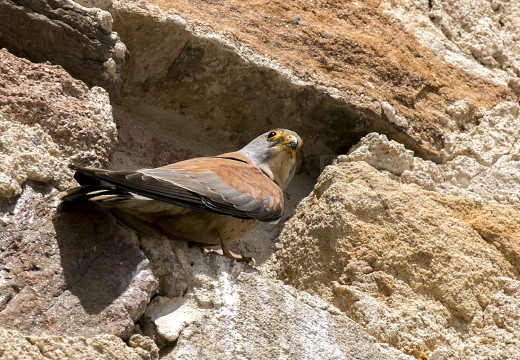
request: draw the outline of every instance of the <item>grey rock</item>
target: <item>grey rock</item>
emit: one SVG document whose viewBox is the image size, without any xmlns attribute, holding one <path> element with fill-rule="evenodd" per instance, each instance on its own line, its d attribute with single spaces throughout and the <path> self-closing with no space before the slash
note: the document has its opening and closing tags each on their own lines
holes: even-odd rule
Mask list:
<svg viewBox="0 0 520 360">
<path fill-rule="evenodd" d="M 48 185 L 26 182 L 22 195 L 15 200 L 0 202 L 0 217 L 2 221 L 0 236 L 1 261 L 0 266 L 0 322 L 6 329 L 14 329 L 33 334 L 90 335 L 108 333 L 127 338 L 132 334 L 134 323 L 139 319 L 156 287 L 156 281 L 148 267 L 148 261 L 139 248 L 134 234 L 117 225 L 112 218 L 95 207 L 78 205 L 66 209 L 60 206 L 60 211 L 56 211 L 57 201 L 53 199 L 57 192 Z"/>
<path fill-rule="evenodd" d="M 47 64 L 35 64 L 25 59 L 18 58 L 4 49 L 0 49 L 0 200 L 20 195 L 22 184 L 28 180 L 51 184 L 61 191 L 76 184 L 68 165 L 72 160 L 77 164 L 96 166 L 106 166 L 109 155 L 116 142 L 116 127 L 114 123 L 108 93 L 100 87 L 89 88 L 81 81 L 73 78 L 60 67 Z"/>
<path fill-rule="evenodd" d="M 34 62 L 49 62 L 62 66 L 74 77 L 83 81 L 90 86 L 98 85 L 108 90 L 116 90 L 121 84 L 121 69 L 126 60 L 127 52 L 116 33 L 112 32 L 112 17 L 107 11 L 95 8 L 88 9 L 70 1 L 63 0 L 43 1 L 21 0 L 0 0 L 0 48 L 4 47 L 17 56 L 24 57 Z"/>
<path fill-rule="evenodd" d="M 298 291 L 275 280 L 262 277 L 259 271 L 243 263 L 237 263 L 220 256 L 202 254 L 199 249 L 188 248 L 184 243 L 158 239 L 142 238 L 141 245 L 150 261 L 150 265 L 156 276 L 161 279 L 159 295 L 151 303 L 141 321 L 142 329 L 163 348 L 164 359 L 312 359 L 413 359 L 408 355 L 379 343 L 362 328 L 330 304 L 314 296 Z"/>
</svg>

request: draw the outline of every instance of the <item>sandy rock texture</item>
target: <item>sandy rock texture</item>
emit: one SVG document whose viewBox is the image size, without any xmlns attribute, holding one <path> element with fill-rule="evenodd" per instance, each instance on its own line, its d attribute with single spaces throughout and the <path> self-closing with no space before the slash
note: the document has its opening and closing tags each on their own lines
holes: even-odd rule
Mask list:
<svg viewBox="0 0 520 360">
<path fill-rule="evenodd" d="M 417 184 L 426 189 L 454 195 L 459 195 L 472 199 L 481 204 L 488 203 L 500 203 L 518 207 L 520 203 L 520 149 L 518 141 L 520 135 L 518 103 L 505 102 L 488 111 L 480 108 L 479 122 L 475 124 L 464 123 L 460 129 L 456 128 L 450 133 L 446 134 L 445 146 L 441 151 L 444 160 L 439 164 L 417 157 L 403 145 L 394 141 L 388 141 L 387 136 L 374 133 L 368 135 L 352 148 L 347 155 L 339 155 L 341 159 L 351 161 L 365 161 L 379 170 L 385 170 L 395 175 L 401 176 L 401 181 Z M 467 111 L 473 111 L 469 102 L 462 100 L 457 106 L 449 109 L 454 115 L 453 120 L 460 120 Z"/>
<path fill-rule="evenodd" d="M 312 194 L 300 204 L 294 217 L 288 222 L 279 238 L 273 264 L 277 277 L 299 289 L 318 295 L 335 305 L 378 339 L 420 359 L 485 358 L 490 355 L 506 358 L 517 358 L 520 341 L 513 328 L 518 325 L 515 308 L 519 274 L 519 207 L 491 204 L 495 201 L 475 201 L 470 198 L 450 195 L 446 192 L 432 191 L 407 183 L 406 172 L 415 165 L 412 152 L 378 134 L 370 134 L 346 156 L 340 156 L 335 164 L 326 168 Z M 448 164 L 430 166 L 442 168 Z"/>
<path fill-rule="evenodd" d="M 381 1 L 363 1 L 339 3 L 335 1 L 300 1 L 296 2 L 223 0 L 211 1 L 176 1 L 150 0 L 168 14 L 142 2 L 126 1 L 114 2 L 114 27 L 135 57 L 128 64 L 139 75 L 139 84 L 125 83 L 122 89 L 124 98 L 128 91 L 144 100 L 153 97 L 147 104 L 154 103 L 171 111 L 170 117 L 183 112 L 188 116 L 196 114 L 203 121 L 210 113 L 214 119 L 224 119 L 231 129 L 246 118 L 252 119 L 251 130 L 258 123 L 286 124 L 312 141 L 312 153 L 329 148 L 337 154 L 345 152 L 363 136 L 370 132 L 384 133 L 425 157 L 438 160 L 449 118 L 445 108 L 466 97 L 477 107 L 489 109 L 506 99 L 516 99 L 514 91 L 504 84 L 496 84 L 468 73 L 444 61 L 407 31 L 402 23 L 386 13 L 388 7 Z M 140 40 L 133 28 L 144 21 L 135 17 L 143 13 L 157 17 L 154 27 L 141 27 L 142 35 L 148 29 L 155 34 L 155 46 L 140 46 L 137 54 L 135 47 Z M 225 95 L 227 101 L 209 102 L 201 106 L 196 100 L 201 97 L 216 100 Z M 162 46 L 170 49 L 168 57 L 156 60 L 157 52 Z M 174 40 L 184 35 L 184 25 L 187 32 L 198 35 L 179 42 Z M 385 103 L 393 108 L 394 116 L 386 117 Z M 229 134 L 229 138 L 249 136 L 245 133 Z M 230 52 L 238 53 L 240 57 L 227 60 Z M 251 110 L 241 105 L 245 102 L 254 104 Z M 162 88 L 150 86 L 160 80 Z M 134 21 L 125 20 L 131 12 Z M 187 64 L 199 64 L 198 69 Z M 211 81 L 217 73 L 218 81 Z"/>
<path fill-rule="evenodd" d="M 20 194 L 22 184 L 28 180 L 51 184 L 61 191 L 74 183 L 71 177 L 72 173 L 67 167 L 71 160 L 78 164 L 101 166 L 106 166 L 110 152 L 115 142 L 116 131 L 107 92 L 99 87 L 88 88 L 84 83 L 72 77 L 60 67 L 47 64 L 34 64 L 24 59 L 20 59 L 3 49 L 0 53 L 0 158 L 0 198 L 10 198 Z"/>
<path fill-rule="evenodd" d="M 520 148 L 518 140 L 520 135 L 518 102 L 504 102 L 489 110 L 479 109 L 479 121 L 475 123 L 465 123 L 464 119 L 466 111 L 473 111 L 470 103 L 462 100 L 457 108 L 461 111 L 454 114 L 454 120 L 462 123 L 461 128 L 450 133 L 446 134 L 445 148 L 441 150 L 443 161 L 440 166 L 436 166 L 430 161 L 415 158 L 412 166 L 403 174 L 403 178 L 410 182 L 415 183 L 432 190 L 465 196 L 481 203 L 496 203 L 507 204 L 518 207 L 520 203 Z"/>
<path fill-rule="evenodd" d="M 412 359 L 399 351 L 379 343 L 359 326 L 329 303 L 276 281 L 262 278 L 258 271 L 245 264 L 233 262 L 226 258 L 202 255 L 199 249 L 188 249 L 185 244 L 163 240 L 143 238 L 140 244 L 149 260 L 151 269 L 160 280 L 159 295 L 152 300 L 140 322 L 143 331 L 155 339 L 163 351 L 164 359 L 189 359 L 198 358 L 226 359 L 251 358 L 274 359 L 286 358 L 301 359 L 333 359 L 350 358 L 373 359 Z"/>
<path fill-rule="evenodd" d="M 387 13 L 402 21 L 403 25 L 416 36 L 421 43 L 449 62 L 475 75 L 496 83 L 507 85 L 515 92 L 519 92 L 520 64 L 518 34 L 520 32 L 519 9 L 515 1 L 490 1 L 480 0 L 469 2 L 456 0 L 452 1 L 436 0 L 427 2 L 410 0 L 385 3 Z"/>
<path fill-rule="evenodd" d="M 354 39 L 343 46 L 338 38 L 348 36 L 347 29 L 336 35 L 331 28 L 322 29 L 329 19 L 305 18 L 301 26 L 282 19 L 289 14 L 282 8 L 264 7 L 265 17 L 257 18 L 259 4 L 247 2 L 252 9 L 240 9 L 245 4 L 217 2 L 209 7 L 201 2 L 159 3 L 165 11 L 145 2 L 115 0 L 112 11 L 115 28 L 131 54 L 115 112 L 126 121 L 120 123 L 121 149 L 117 161 L 127 161 L 129 152 L 139 160 L 150 161 L 148 154 L 152 151 L 157 162 L 177 160 L 182 157 L 215 151 L 208 144 L 216 144 L 225 151 L 233 150 L 243 145 L 267 127 L 289 127 L 307 139 L 306 167 L 315 177 L 319 171 L 319 156 L 345 152 L 364 135 L 373 131 L 387 134 L 430 158 L 439 158 L 438 149 L 442 142 L 443 121 L 433 121 L 420 117 L 409 127 L 402 128 L 381 115 L 381 98 L 372 83 L 364 80 L 367 69 L 379 68 L 384 72 L 393 73 L 405 83 L 401 90 L 411 97 L 421 90 L 408 88 L 408 70 L 396 65 L 401 59 L 389 64 L 384 56 L 376 57 L 360 49 L 360 58 L 351 69 L 359 83 L 343 82 L 333 69 L 343 72 L 339 64 L 329 67 L 309 57 L 309 53 L 325 62 L 342 52 L 351 53 L 350 46 L 357 48 Z M 486 106 L 509 94 L 509 88 L 492 86 L 485 94 Z M 271 40 L 253 37 L 249 32 L 255 27 L 270 34 Z M 142 142 L 143 133 L 154 139 L 153 149 Z M 422 81 L 421 75 L 417 77 L 417 88 L 427 87 L 429 80 Z M 301 48 L 289 51 L 279 50 L 284 45 Z M 331 17 L 330 9 L 323 8 L 319 10 Z M 176 138 L 176 146 L 167 146 L 172 138 Z M 136 137 L 134 128 L 145 128 Z M 362 62 L 376 58 L 378 64 Z M 238 11 L 224 11 L 227 5 Z M 294 32 L 299 38 L 289 38 Z M 394 111 L 401 112 L 397 103 Z M 343 66 L 354 62 L 351 58 Z"/>
<path fill-rule="evenodd" d="M 21 359 L 53 359 L 57 360 L 68 359 L 76 359 L 81 360 L 92 359 L 107 360 L 118 359 L 141 360 L 158 358 L 158 349 L 150 356 L 145 356 L 141 347 L 129 347 L 119 338 L 113 335 L 102 335 L 91 337 L 70 337 L 66 338 L 57 336 L 36 336 L 32 335 L 28 336 L 17 331 L 11 330 L 0 329 L 0 355 L 4 359 L 8 360 Z"/>
</svg>

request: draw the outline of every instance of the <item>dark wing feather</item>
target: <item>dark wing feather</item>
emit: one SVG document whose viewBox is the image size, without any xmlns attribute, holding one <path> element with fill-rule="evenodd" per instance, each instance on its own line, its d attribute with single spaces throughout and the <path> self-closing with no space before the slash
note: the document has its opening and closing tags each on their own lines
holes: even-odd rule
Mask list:
<svg viewBox="0 0 520 360">
<path fill-rule="evenodd" d="M 139 170 L 135 172 L 121 171 L 111 171 L 89 168 L 74 167 L 76 171 L 91 177 L 105 181 L 121 189 L 146 197 L 199 211 L 216 213 L 246 219 L 254 219 L 262 221 L 271 221 L 279 219 L 283 213 L 283 194 L 280 188 L 256 166 L 249 164 L 240 153 L 234 158 L 231 153 L 221 157 L 195 158 L 159 168 Z"/>
</svg>

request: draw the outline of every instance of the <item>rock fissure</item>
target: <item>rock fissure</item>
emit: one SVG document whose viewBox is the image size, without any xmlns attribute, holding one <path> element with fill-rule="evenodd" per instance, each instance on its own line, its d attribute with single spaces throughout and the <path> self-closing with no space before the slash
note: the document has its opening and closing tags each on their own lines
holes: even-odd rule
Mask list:
<svg viewBox="0 0 520 360">
<path fill-rule="evenodd" d="M 109 245 L 106 250 L 102 251 L 91 260 L 85 270 L 80 275 L 78 279 L 73 282 L 69 284 L 67 284 L 67 286 L 66 290 L 70 290 L 74 288 L 83 281 L 83 280 L 89 271 L 93 266 L 95 267 L 96 262 L 105 255 L 105 253 L 112 247 L 113 249 L 113 245 Z"/>
</svg>

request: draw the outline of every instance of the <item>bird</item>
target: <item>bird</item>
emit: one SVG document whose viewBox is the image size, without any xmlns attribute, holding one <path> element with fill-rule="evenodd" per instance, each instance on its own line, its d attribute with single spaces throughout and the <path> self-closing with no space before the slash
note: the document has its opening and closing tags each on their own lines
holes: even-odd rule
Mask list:
<svg viewBox="0 0 520 360">
<path fill-rule="evenodd" d="M 213 246 L 220 245 L 224 256 L 239 261 L 255 262 L 252 258 L 243 256 L 230 250 L 228 245 L 240 239 L 256 227 L 259 222 L 277 222 L 284 213 L 284 191 L 294 175 L 302 159 L 302 139 L 293 131 L 285 129 L 275 129 L 258 136 L 240 150 L 215 156 L 193 158 L 156 168 L 131 171 L 116 171 L 71 165 L 75 172 L 74 177 L 80 186 L 69 189 L 57 195 L 63 201 L 86 201 L 100 206 L 108 210 L 120 224 L 138 233 L 154 237 L 164 236 L 172 240 L 182 240 L 210 252 Z"/>
</svg>

